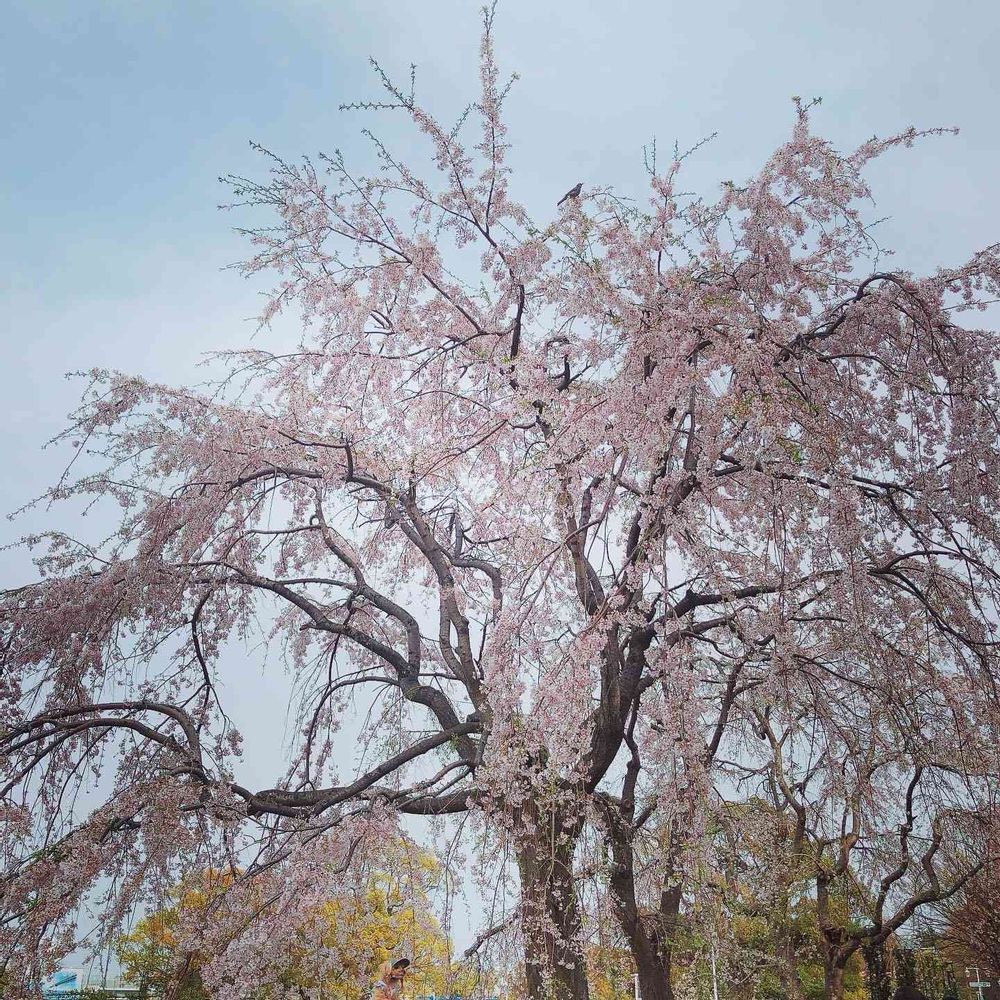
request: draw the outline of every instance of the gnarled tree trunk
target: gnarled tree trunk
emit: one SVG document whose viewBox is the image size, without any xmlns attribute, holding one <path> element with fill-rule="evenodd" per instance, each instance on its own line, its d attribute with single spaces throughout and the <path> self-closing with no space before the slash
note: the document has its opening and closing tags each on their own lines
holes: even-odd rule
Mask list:
<svg viewBox="0 0 1000 1000">
<path fill-rule="evenodd" d="M 826 960 L 824 964 L 824 995 L 827 1000 L 842 1000 L 844 992 L 844 967 L 838 960 Z"/>
<path fill-rule="evenodd" d="M 887 966 L 885 945 L 883 941 L 876 941 L 863 947 L 862 952 L 866 964 L 869 992 L 871 1000 L 890 1000 L 893 994 L 892 983 Z"/>
<path fill-rule="evenodd" d="M 573 857 L 582 825 L 582 819 L 566 816 L 560 809 L 540 807 L 530 800 L 521 810 L 522 828 L 518 833 L 517 860 L 521 885 L 522 929 L 527 989 L 530 1000 L 590 1000 L 585 959 L 580 940 L 580 915 L 574 880 Z"/>
<path fill-rule="evenodd" d="M 779 975 L 787 997 L 791 1000 L 801 1000 L 804 994 L 799 976 L 797 951 L 790 919 L 790 897 L 786 887 L 780 894 L 772 921 L 775 938 L 775 954 Z"/>
<path fill-rule="evenodd" d="M 822 871 L 816 875 L 816 898 L 817 916 L 822 942 L 824 973 L 824 995 L 827 1000 L 842 1000 L 844 989 L 844 970 L 851 951 L 845 950 L 846 932 L 833 905 L 835 880 L 842 872 L 832 874 Z"/>
<path fill-rule="evenodd" d="M 673 946 L 682 895 L 680 886 L 671 884 L 677 845 L 671 844 L 671 856 L 656 911 L 643 913 L 638 904 L 635 881 L 635 861 L 633 845 L 635 804 L 634 793 L 639 767 L 637 755 L 633 755 L 627 769 L 621 801 L 606 796 L 601 799 L 606 820 L 605 832 L 611 856 L 609 883 L 611 905 L 615 916 L 627 938 L 636 970 L 642 1000 L 675 1000 L 671 983 Z"/>
</svg>

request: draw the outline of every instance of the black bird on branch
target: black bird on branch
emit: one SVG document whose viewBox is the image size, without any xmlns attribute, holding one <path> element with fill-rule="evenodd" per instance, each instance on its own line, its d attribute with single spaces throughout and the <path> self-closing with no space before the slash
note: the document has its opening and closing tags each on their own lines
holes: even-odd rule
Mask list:
<svg viewBox="0 0 1000 1000">
<path fill-rule="evenodd" d="M 561 198 L 557 204 L 557 208 L 560 206 L 569 199 L 578 199 L 582 190 L 582 182 L 578 183 Z"/>
</svg>

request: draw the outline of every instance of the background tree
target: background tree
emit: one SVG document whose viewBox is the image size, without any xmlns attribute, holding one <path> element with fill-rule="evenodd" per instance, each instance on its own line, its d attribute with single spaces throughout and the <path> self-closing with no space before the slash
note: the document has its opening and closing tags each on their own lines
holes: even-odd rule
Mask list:
<svg viewBox="0 0 1000 1000">
<path fill-rule="evenodd" d="M 993 859 L 964 886 L 962 892 L 949 900 L 943 908 L 945 920 L 941 935 L 941 942 L 947 955 L 961 965 L 977 964 L 989 971 L 994 978 L 1000 968 L 1000 866 L 993 854 Z"/>
<path fill-rule="evenodd" d="M 816 710 L 801 729 L 796 723 L 783 728 L 774 723 L 779 710 L 756 713 L 761 735 L 773 754 L 766 778 L 796 829 L 797 851 L 813 884 L 828 997 L 839 997 L 845 964 L 859 951 L 866 956 L 872 997 L 891 992 L 884 952 L 886 944 L 915 915 L 958 895 L 989 858 L 984 835 L 992 821 L 991 788 L 983 766 L 993 752 L 990 730 L 965 730 L 960 741 L 943 740 L 932 694 L 926 693 L 918 726 L 910 715 L 908 702 L 897 715 L 888 706 L 882 714 L 877 696 L 868 693 L 864 719 L 856 714 L 835 729 L 824 730 L 825 711 Z M 828 688 L 827 706 L 837 706 L 838 696 L 835 686 Z M 900 733 L 893 725 L 902 716 L 907 729 Z M 877 728 L 866 731 L 866 720 L 876 721 Z M 953 706 L 940 705 L 949 714 Z"/>
<path fill-rule="evenodd" d="M 400 843 L 413 864 L 408 878 L 400 879 L 400 872 L 373 872 L 353 890 L 319 904 L 319 919 L 326 929 L 309 944 L 292 945 L 280 980 L 284 988 L 317 991 L 324 997 L 342 1000 L 362 1000 L 370 995 L 372 982 L 381 963 L 404 953 L 412 958 L 412 971 L 407 978 L 407 995 L 479 996 L 490 986 L 481 982 L 477 972 L 456 962 L 447 936 L 435 918 L 426 883 L 440 877 L 439 865 L 432 856 Z M 213 906 L 240 875 L 209 871 L 188 879 L 169 893 L 170 903 L 141 919 L 133 930 L 118 940 L 117 953 L 127 980 L 148 987 L 157 996 L 173 996 L 180 1000 L 200 1000 L 208 995 L 201 981 L 201 970 L 213 956 L 186 951 L 182 945 L 182 929 L 185 923 L 211 923 L 214 916 Z M 317 955 L 317 950 L 337 949 L 338 965 L 333 971 Z M 242 989 L 253 991 L 251 980 L 241 982 Z"/>
</svg>

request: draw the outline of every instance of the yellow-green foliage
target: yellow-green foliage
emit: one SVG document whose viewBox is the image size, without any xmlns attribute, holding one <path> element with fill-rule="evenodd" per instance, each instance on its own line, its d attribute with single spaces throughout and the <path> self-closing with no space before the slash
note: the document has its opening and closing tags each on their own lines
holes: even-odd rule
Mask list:
<svg viewBox="0 0 1000 1000">
<path fill-rule="evenodd" d="M 321 905 L 321 916 L 327 929 L 318 946 L 336 949 L 341 961 L 336 975 L 320 974 L 311 947 L 305 943 L 293 952 L 281 978 L 284 985 L 318 989 L 331 1000 L 362 1000 L 369 995 L 380 963 L 405 954 L 414 962 L 406 982 L 405 996 L 460 994 L 467 997 L 487 991 L 492 984 L 481 982 L 475 970 L 453 960 L 449 938 L 431 911 L 428 888 L 439 875 L 435 858 L 404 843 L 390 848 L 393 874 L 374 872 L 364 882 Z M 199 973 L 210 955 L 180 955 L 176 933 L 184 910 L 201 910 L 230 884 L 231 876 L 210 870 L 176 888 L 171 895 L 173 903 L 139 921 L 133 932 L 119 939 L 118 954 L 127 980 L 144 984 L 161 993 L 168 985 L 178 990 L 178 1000 L 202 1000 L 205 996 Z"/>
<path fill-rule="evenodd" d="M 595 945 L 587 950 L 587 966 L 591 1000 L 628 1000 L 633 994 L 633 984 L 634 966 L 630 953 L 627 949 L 616 947 Z"/>
</svg>

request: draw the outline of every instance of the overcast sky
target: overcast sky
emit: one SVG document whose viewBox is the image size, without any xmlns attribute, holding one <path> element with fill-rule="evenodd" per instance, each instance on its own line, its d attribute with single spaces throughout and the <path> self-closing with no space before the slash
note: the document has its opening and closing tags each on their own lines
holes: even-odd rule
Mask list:
<svg viewBox="0 0 1000 1000">
<path fill-rule="evenodd" d="M 338 104 L 377 95 L 369 54 L 404 81 L 411 61 L 418 64 L 417 91 L 444 120 L 456 117 L 477 88 L 478 4 L 427 0 L 224 2 L 99 0 L 6 0 L 0 42 L 0 216 L 0 287 L 3 347 L 0 510 L 12 511 L 53 481 L 68 455 L 40 446 L 59 430 L 80 389 L 62 375 L 100 365 L 172 382 L 191 381 L 201 352 L 248 342 L 259 291 L 226 267 L 246 251 L 231 227 L 249 220 L 216 210 L 226 194 L 216 178 L 227 172 L 259 175 L 265 166 L 248 146 L 254 139 L 288 158 L 341 148 L 350 162 L 370 162 L 359 114 L 337 112 Z M 717 131 L 689 166 L 687 187 L 714 193 L 721 179 L 744 179 L 786 135 L 793 121 L 792 95 L 823 98 L 813 122 L 842 148 L 910 126 L 958 126 L 961 134 L 890 154 L 872 170 L 876 216 L 889 216 L 880 241 L 898 251 L 894 266 L 917 270 L 960 263 L 977 249 L 999 239 L 1000 6 L 993 0 L 850 0 L 804 3 L 799 0 L 621 0 L 617 3 L 502 0 L 496 24 L 498 60 L 521 77 L 509 103 L 515 192 L 542 221 L 572 184 L 613 185 L 624 195 L 643 196 L 642 146 L 652 140 L 687 147 Z M 390 120 L 374 123 L 404 159 L 419 139 Z M 262 717 L 253 703 L 284 681 L 265 677 L 240 708 L 247 729 Z M 27 563 L 17 553 L 0 553 L 0 583 L 23 583 Z M 259 744 L 247 764 L 265 781 L 270 746 Z M 3 542 L 46 520 L 34 515 L 4 529 Z"/>
<path fill-rule="evenodd" d="M 0 42 L 0 108 L 4 154 L 0 160 L 0 286 L 4 366 L 0 372 L 0 405 L 5 411 L 0 508 L 9 512 L 52 480 L 66 455 L 38 450 L 59 428 L 80 387 L 61 378 L 68 371 L 106 365 L 169 381 L 191 380 L 201 351 L 248 341 L 259 292 L 226 267 L 246 249 L 231 228 L 249 218 L 216 210 L 226 193 L 216 178 L 225 172 L 260 174 L 265 166 L 249 147 L 251 138 L 290 158 L 339 147 L 352 162 L 368 162 L 362 115 L 337 112 L 339 103 L 378 94 L 367 60 L 372 54 L 405 80 L 410 61 L 418 63 L 418 92 L 447 120 L 476 93 L 478 4 L 421 0 L 136 3 L 132 0 L 7 0 Z M 881 241 L 898 249 L 897 265 L 917 269 L 955 263 L 999 237 L 1000 6 L 990 0 L 843 0 L 839 3 L 625 0 L 616 4 L 503 0 L 496 23 L 501 64 L 521 76 L 509 104 L 516 192 L 542 220 L 572 183 L 613 184 L 625 195 L 642 195 L 642 146 L 651 139 L 688 146 L 714 131 L 719 136 L 690 162 L 689 186 L 712 192 L 720 180 L 745 178 L 791 128 L 793 95 L 823 98 L 814 123 L 844 148 L 907 126 L 957 125 L 962 133 L 890 154 L 874 168 L 875 216 L 889 215 Z M 404 156 L 418 137 L 384 117 L 375 124 Z"/>
</svg>

